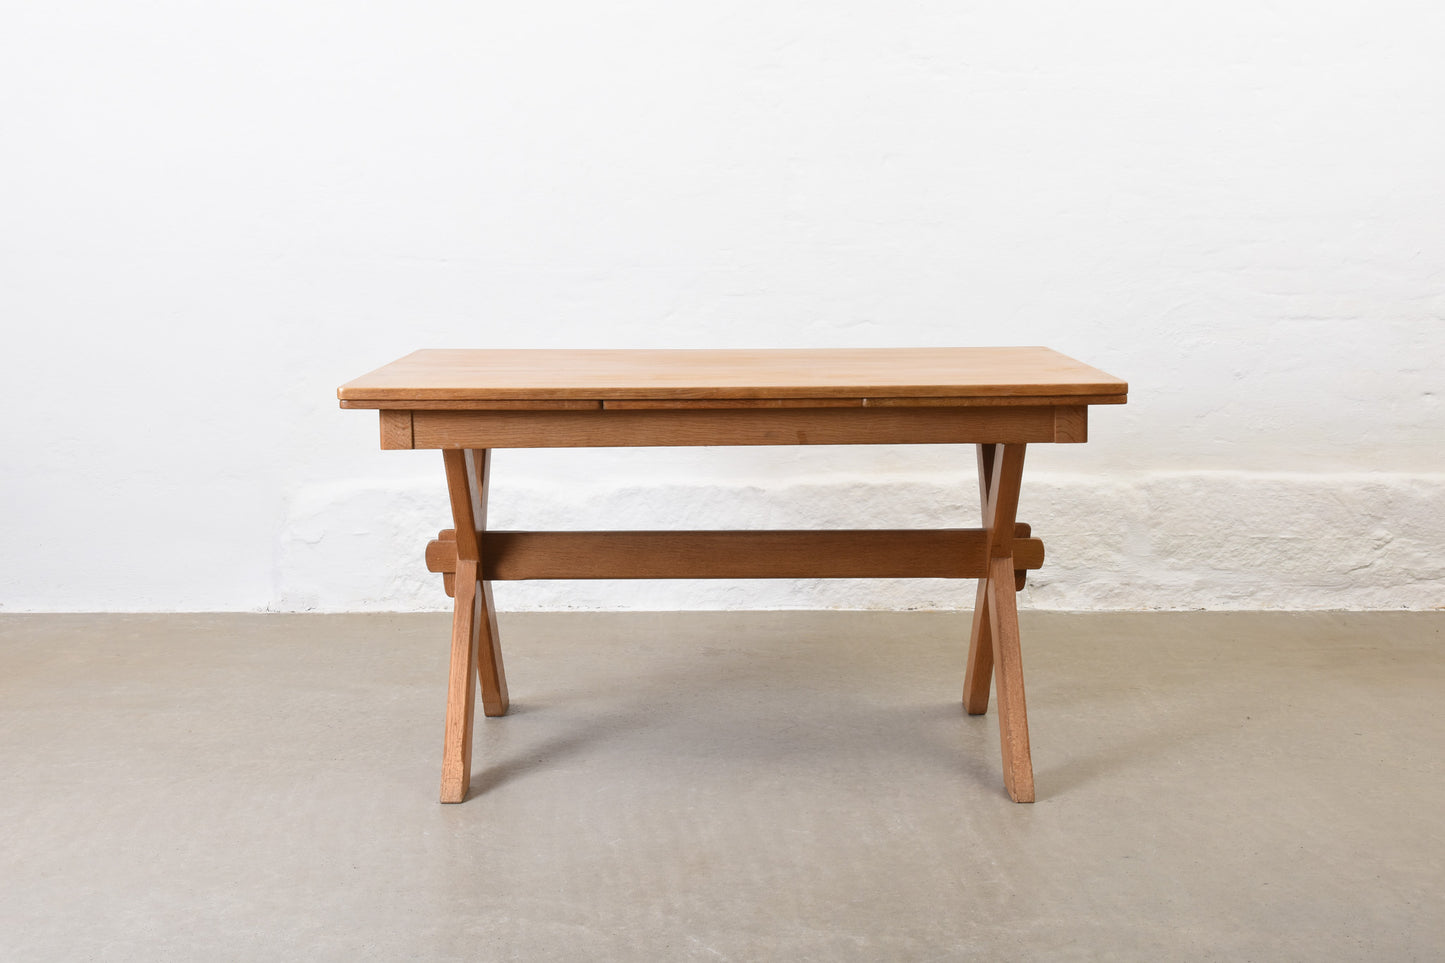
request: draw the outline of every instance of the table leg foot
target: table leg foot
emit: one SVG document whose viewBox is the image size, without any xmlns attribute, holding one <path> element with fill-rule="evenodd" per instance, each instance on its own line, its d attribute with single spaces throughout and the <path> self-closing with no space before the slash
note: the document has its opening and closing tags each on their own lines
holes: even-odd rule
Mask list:
<svg viewBox="0 0 1445 963">
<path fill-rule="evenodd" d="M 980 715 L 985 713 L 988 707 L 994 658 L 990 627 L 989 580 L 983 577 L 978 583 L 963 690 L 963 704 L 968 715 Z"/>
<path fill-rule="evenodd" d="M 986 574 L 978 583 L 963 690 L 963 705 L 968 715 L 981 715 L 987 711 L 993 662 L 988 603 L 988 579 Z M 984 527 L 992 527 L 995 504 L 992 498 L 994 469 L 998 448 L 991 444 L 978 444 L 976 450 L 981 511 Z"/>
<path fill-rule="evenodd" d="M 478 620 L 480 637 L 478 647 L 477 673 L 480 686 L 484 714 L 489 717 L 505 716 L 509 707 L 509 699 L 500 646 L 500 641 L 490 581 L 480 581 L 477 586 L 480 607 Z"/>
<path fill-rule="evenodd" d="M 986 571 L 978 586 L 963 693 L 964 705 L 969 714 L 982 714 L 987 710 L 991 670 L 998 706 L 1001 753 L 1005 788 L 1015 802 L 1033 802 L 1035 797 L 1026 712 L 1016 594 L 1023 584 L 1014 568 L 1013 540 L 1031 535 L 1029 527 L 1015 521 L 1026 446 L 1010 444 L 980 444 L 977 449 L 982 516 L 988 534 L 989 556 Z"/>
<path fill-rule="evenodd" d="M 463 559 L 458 564 L 450 662 L 441 787 L 441 803 L 459 803 L 465 799 L 470 783 L 472 739 L 479 663 L 478 654 L 480 628 L 483 622 L 481 583 L 477 578 L 477 562 Z"/>
<path fill-rule="evenodd" d="M 1018 621 L 1011 558 L 1003 557 L 991 559 L 988 597 L 991 634 L 994 645 L 994 669 L 998 706 L 1001 751 L 1005 788 L 1012 799 L 1018 803 L 1034 802 L 1035 795 L 1027 719 Z"/>
<path fill-rule="evenodd" d="M 501 716 L 508 711 L 509 701 L 490 582 L 481 580 L 480 533 L 485 530 L 491 459 L 490 450 L 443 450 L 453 517 L 456 563 L 453 585 L 455 599 L 441 795 L 442 802 L 462 802 L 469 788 L 476 690 L 480 688 L 483 711 L 486 716 Z"/>
</svg>

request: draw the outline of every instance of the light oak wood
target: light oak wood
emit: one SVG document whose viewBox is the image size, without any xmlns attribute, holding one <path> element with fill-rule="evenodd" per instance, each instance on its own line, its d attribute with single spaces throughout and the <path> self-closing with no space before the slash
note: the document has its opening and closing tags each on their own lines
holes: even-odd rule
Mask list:
<svg viewBox="0 0 1445 963">
<path fill-rule="evenodd" d="M 989 642 L 993 663 L 994 687 L 997 697 L 1001 751 L 1006 791 L 1015 802 L 1033 802 L 1035 798 L 1027 722 L 1017 611 L 1013 551 L 1015 544 L 1016 516 L 1025 452 L 1023 445 L 997 445 L 991 456 L 980 459 L 980 466 L 989 468 L 990 481 L 987 487 L 987 527 L 990 558 L 986 581 L 986 596 Z"/>
<path fill-rule="evenodd" d="M 986 713 L 989 698 L 993 661 L 991 635 L 989 623 L 988 590 L 987 571 L 978 582 L 964 679 L 963 702 L 966 712 L 972 716 Z M 976 446 L 976 459 L 982 521 L 985 527 L 992 526 L 994 503 L 991 494 L 997 446 L 980 444 Z"/>
<path fill-rule="evenodd" d="M 1026 585 L 1027 579 L 1027 569 L 1019 565 L 1020 553 L 1025 542 L 1031 538 L 1031 526 L 1026 523 L 1015 523 L 1014 541 L 1015 572 L 1014 581 L 1016 592 L 1022 592 Z M 1042 567 L 1040 565 L 1033 568 Z"/>
<path fill-rule="evenodd" d="M 385 410 L 380 413 L 380 431 L 381 449 L 386 450 L 409 449 L 414 448 L 411 410 Z"/>
<path fill-rule="evenodd" d="M 1011 554 L 1016 522 L 1016 516 L 1026 447 L 1022 445 L 1007 444 L 1000 446 L 993 459 L 990 489 L 991 517 L 985 524 L 989 533 L 990 555 L 995 558 L 1007 557 Z"/>
<path fill-rule="evenodd" d="M 479 586 L 480 642 L 478 657 L 478 673 L 484 712 L 488 716 L 500 716 L 508 712 L 509 700 L 500 646 L 500 640 L 490 581 L 484 573 L 488 558 L 480 552 L 480 539 L 485 534 L 492 456 L 490 449 L 464 451 L 462 476 L 466 485 L 473 533 L 481 559 L 478 569 Z M 456 512 L 458 503 L 453 500 L 454 522 L 461 524 Z"/>
<path fill-rule="evenodd" d="M 988 580 L 990 625 L 994 655 L 994 681 L 997 697 L 1001 751 L 1005 788 L 1014 802 L 1029 803 L 1035 801 L 1035 794 L 1025 699 L 1024 682 L 1015 594 L 1010 583 L 1014 574 L 1007 557 L 993 557 Z"/>
<path fill-rule="evenodd" d="M 453 587 L 455 597 L 444 747 L 441 798 L 443 802 L 461 802 L 465 797 L 470 778 L 472 728 L 475 712 L 476 690 L 480 686 L 485 715 L 500 716 L 508 710 L 508 696 L 490 583 L 483 581 L 479 534 L 485 530 L 491 456 L 490 451 L 448 450 L 443 455 L 454 522 L 453 545 L 457 557 Z"/>
<path fill-rule="evenodd" d="M 448 486 L 449 499 L 452 511 L 457 555 L 459 559 L 475 561 L 480 559 L 478 533 L 484 526 L 484 511 L 480 487 L 477 483 L 475 455 L 467 450 L 454 449 L 442 451 Z"/>
<path fill-rule="evenodd" d="M 500 578 L 978 577 L 979 583 L 962 698 L 969 713 L 986 712 L 991 676 L 997 696 L 1005 788 L 1020 803 L 1034 800 L 1016 601 L 1029 571 L 1043 563 L 1043 545 L 1015 516 L 1026 444 L 1086 442 L 1089 405 L 1126 403 L 1128 383 L 1045 348 L 927 348 L 774 351 L 470 350 L 415 352 L 338 389 L 342 408 L 380 409 L 382 448 L 442 448 L 455 527 L 427 547 L 427 563 L 455 598 L 442 783 L 443 801 L 462 801 L 469 785 L 476 688 L 488 716 L 506 713 L 508 703 L 490 584 Z M 488 532 L 485 513 L 492 448 L 668 445 L 978 444 L 983 529 L 755 532 Z"/>
<path fill-rule="evenodd" d="M 874 530 L 482 532 L 483 581 L 487 580 L 567 579 L 828 578 L 983 578 L 988 572 L 988 537 L 984 529 L 924 530 Z M 458 562 L 454 531 L 446 530 L 426 547 L 427 569 L 443 574 L 454 570 Z M 1013 565 L 1024 570 L 1042 567 L 1045 546 L 1038 538 L 1014 541 Z"/>
<path fill-rule="evenodd" d="M 341 399 L 339 404 L 342 409 L 380 410 L 384 411 L 397 410 L 401 407 L 411 410 L 581 410 L 602 408 L 602 400 L 582 399 L 409 399 L 403 407 L 389 401 Z M 1064 399 L 1063 403 L 1071 403 L 1077 399 Z"/>
<path fill-rule="evenodd" d="M 604 410 L 679 410 L 720 409 L 787 408 L 828 408 L 832 407 L 855 408 L 865 407 L 867 399 L 859 398 L 694 398 L 682 399 L 669 398 L 665 399 L 604 399 L 599 403 Z"/>
<path fill-rule="evenodd" d="M 1066 396 L 1017 396 L 983 397 L 929 397 L 863 398 L 864 407 L 986 407 L 1009 406 L 1066 406 L 1070 408 L 1080 408 L 1083 398 Z M 1124 404 L 1128 398 L 1125 394 L 1104 396 L 1089 396 L 1086 404 Z"/>
<path fill-rule="evenodd" d="M 1028 531 L 1028 526 L 1014 523 L 1025 448 L 1021 446 L 979 445 L 977 450 L 982 517 L 989 536 L 989 556 L 1007 555 L 1012 549 L 1009 538 L 998 531 L 997 526 L 1008 525 L 1012 534 Z M 978 587 L 965 676 L 964 703 L 969 715 L 983 714 L 987 709 L 991 671 L 994 664 L 991 589 L 985 574 Z M 1022 574 L 1015 563 L 1014 590 L 1022 590 Z"/>
<path fill-rule="evenodd" d="M 443 803 L 461 803 L 465 798 L 469 787 L 472 752 L 472 735 L 474 723 L 478 632 L 481 622 L 476 559 L 467 559 L 458 562 L 452 633 L 440 798 Z"/>
<path fill-rule="evenodd" d="M 945 408 L 880 408 L 624 410 L 578 411 L 413 411 L 414 446 L 418 448 L 523 448 L 570 447 L 847 445 L 860 444 L 966 444 L 978 442 L 1050 442 L 1055 440 L 1054 409 L 1047 407 L 953 407 Z"/>
<path fill-rule="evenodd" d="M 418 407 L 404 402 L 420 400 L 536 399 L 825 398 L 1068 396 L 1085 405 L 1126 396 L 1128 383 L 1044 347 L 935 348 L 760 350 L 531 350 L 463 349 L 418 351 L 341 386 L 337 395 L 343 402 L 394 402 L 385 407 Z"/>
<path fill-rule="evenodd" d="M 969 646 L 966 661 L 963 689 L 963 705 L 967 715 L 985 715 L 988 706 L 993 667 L 993 647 L 990 623 L 989 584 L 986 571 L 978 581 L 975 596 L 975 606 L 972 614 Z"/>
<path fill-rule="evenodd" d="M 1054 408 L 1055 428 L 1054 442 L 1059 443 L 1083 443 L 1087 441 L 1087 430 L 1088 410 L 1087 406 L 1059 406 Z"/>
<path fill-rule="evenodd" d="M 477 667 L 484 715 L 491 717 L 504 716 L 510 708 L 509 697 L 500 648 L 500 639 L 490 579 L 478 582 L 480 638 Z"/>
<path fill-rule="evenodd" d="M 860 398 L 741 398 L 643 399 L 606 399 L 597 404 L 608 410 L 651 410 L 717 408 L 804 408 L 827 407 L 988 407 L 1011 406 L 1066 406 L 1073 417 L 1087 408 L 1079 406 L 1079 398 L 1067 396 L 1013 396 L 995 397 L 982 396 L 978 397 L 882 397 Z M 484 408 L 503 407 L 499 403 L 481 401 L 477 402 L 440 402 L 410 403 L 410 407 L 451 408 Z M 1123 404 L 1127 396 L 1118 395 L 1092 399 L 1091 404 Z M 570 405 L 576 408 L 596 407 L 595 403 L 578 401 Z M 518 402 L 515 407 L 521 408 L 525 404 Z M 353 407 L 343 402 L 343 407 Z"/>
</svg>

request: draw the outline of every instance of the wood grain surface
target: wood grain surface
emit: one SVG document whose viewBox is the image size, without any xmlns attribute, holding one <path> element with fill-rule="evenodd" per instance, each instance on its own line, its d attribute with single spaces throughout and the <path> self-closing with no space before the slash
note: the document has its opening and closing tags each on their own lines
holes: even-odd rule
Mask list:
<svg viewBox="0 0 1445 963">
<path fill-rule="evenodd" d="M 538 349 L 431 349 L 417 351 L 339 387 L 338 398 L 348 407 L 408 407 L 408 402 L 504 400 L 833 399 L 950 398 L 954 405 L 971 398 L 1069 398 L 1079 404 L 1121 403 L 1127 395 L 1127 382 L 1044 347 L 923 348 L 720 350 Z"/>
<path fill-rule="evenodd" d="M 988 572 L 988 532 L 981 529 L 868 529 L 860 530 L 633 531 L 480 532 L 484 564 L 482 580 L 579 579 L 810 578 L 983 578 Z M 455 530 L 445 530 L 426 547 L 425 558 L 429 572 L 454 573 L 460 562 Z M 1042 567 L 1045 547 L 1040 539 L 1018 538 L 1013 541 L 1013 565 L 1021 571 Z"/>
<path fill-rule="evenodd" d="M 413 410 L 412 448 L 489 448 L 784 445 L 928 444 L 1069 442 L 1077 438 L 1059 435 L 1055 408 L 1038 406 L 910 407 L 872 408 L 758 408 L 550 411 Z"/>
</svg>

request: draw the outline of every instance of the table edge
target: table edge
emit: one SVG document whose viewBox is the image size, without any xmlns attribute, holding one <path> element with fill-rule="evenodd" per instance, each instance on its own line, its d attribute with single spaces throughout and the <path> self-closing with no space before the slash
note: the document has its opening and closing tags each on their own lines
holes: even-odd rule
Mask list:
<svg viewBox="0 0 1445 963">
<path fill-rule="evenodd" d="M 872 408 L 891 407 L 968 407 L 1118 405 L 1127 404 L 1127 393 L 1066 394 L 1062 393 L 1043 395 L 886 395 L 792 396 L 770 395 L 726 396 L 714 394 L 690 398 L 627 395 L 600 397 L 595 393 L 575 397 L 537 396 L 471 397 L 409 395 L 392 397 L 340 397 L 339 408 L 351 410 L 645 410 L 702 410 L 714 408 L 795 408 L 828 407 Z"/>
</svg>

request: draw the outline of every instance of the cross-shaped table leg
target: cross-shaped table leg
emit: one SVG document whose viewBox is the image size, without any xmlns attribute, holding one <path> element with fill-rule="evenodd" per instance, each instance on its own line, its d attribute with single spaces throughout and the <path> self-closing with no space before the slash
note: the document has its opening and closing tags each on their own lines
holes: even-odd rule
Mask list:
<svg viewBox="0 0 1445 963">
<path fill-rule="evenodd" d="M 992 670 L 998 699 L 1001 751 L 1006 791 L 1015 802 L 1033 802 L 1035 797 L 1029 743 L 1016 600 L 1015 570 L 1012 557 L 1019 489 L 1025 449 L 1023 444 L 977 446 L 983 523 L 989 534 L 988 572 L 979 582 L 962 698 L 968 714 L 984 714 L 989 699 L 989 677 Z"/>
<path fill-rule="evenodd" d="M 491 450 L 448 449 L 443 451 L 455 528 L 456 548 L 455 596 L 441 791 L 442 803 L 463 802 L 470 783 L 471 748 L 476 688 L 480 683 L 484 713 L 489 716 L 505 715 L 509 702 L 490 582 L 482 579 L 479 533 L 485 529 Z"/>
<path fill-rule="evenodd" d="M 507 713 L 508 699 L 490 582 L 482 560 L 491 451 L 487 449 L 447 449 L 443 450 L 455 529 L 428 548 L 428 567 L 443 572 L 455 597 L 441 795 L 442 802 L 461 802 L 468 792 L 476 689 L 480 682 L 484 714 L 495 717 Z M 1033 802 L 1034 796 L 1015 593 L 1022 585 L 1023 569 L 1015 569 L 1014 540 L 1029 537 L 1028 528 L 1015 522 L 1025 447 L 1022 443 L 978 445 L 982 512 L 986 541 L 964 684 L 963 702 L 970 715 L 987 711 L 991 672 L 998 695 L 999 723 L 1005 787 L 1016 802 Z M 433 547 L 440 549 L 436 560 L 430 556 Z"/>
</svg>

